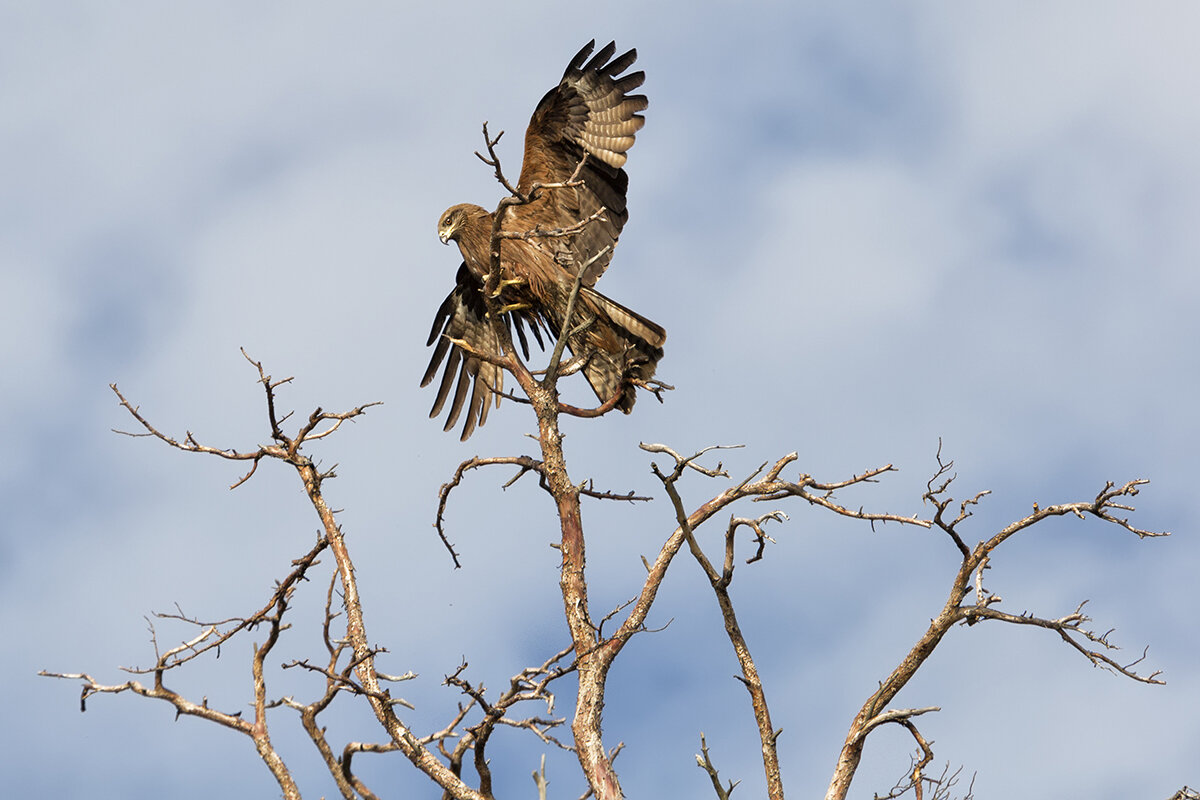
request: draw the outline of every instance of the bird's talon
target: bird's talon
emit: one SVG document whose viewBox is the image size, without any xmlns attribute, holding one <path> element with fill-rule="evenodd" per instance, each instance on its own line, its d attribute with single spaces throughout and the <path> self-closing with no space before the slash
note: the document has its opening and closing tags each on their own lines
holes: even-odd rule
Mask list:
<svg viewBox="0 0 1200 800">
<path fill-rule="evenodd" d="M 522 277 L 517 277 L 517 278 L 500 279 L 496 288 L 489 296 L 494 299 L 498 297 L 507 286 L 519 286 L 527 283 L 526 279 Z"/>
</svg>

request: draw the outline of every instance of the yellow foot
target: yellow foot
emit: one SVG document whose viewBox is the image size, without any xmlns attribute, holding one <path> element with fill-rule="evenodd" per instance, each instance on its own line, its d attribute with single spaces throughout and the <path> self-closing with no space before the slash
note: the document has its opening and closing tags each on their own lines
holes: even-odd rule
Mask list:
<svg viewBox="0 0 1200 800">
<path fill-rule="evenodd" d="M 515 311 L 527 310 L 533 307 L 527 303 L 514 303 L 502 306 L 497 310 L 501 315 Z"/>
<path fill-rule="evenodd" d="M 509 286 L 519 286 L 527 283 L 526 279 L 518 277 L 519 278 L 503 279 L 499 281 L 497 286 L 490 296 L 494 298 L 498 297 L 504 289 Z"/>
</svg>

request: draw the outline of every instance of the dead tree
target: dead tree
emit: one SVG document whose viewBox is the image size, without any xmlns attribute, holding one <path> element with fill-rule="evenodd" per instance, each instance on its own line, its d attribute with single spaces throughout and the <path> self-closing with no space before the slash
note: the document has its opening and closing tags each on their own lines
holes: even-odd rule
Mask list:
<svg viewBox="0 0 1200 800">
<path fill-rule="evenodd" d="M 599 489 L 569 474 L 559 424 L 562 414 L 595 418 L 614 408 L 616 397 L 589 409 L 577 408 L 559 401 L 558 380 L 577 370 L 586 352 L 564 361 L 564 346 L 580 281 L 576 282 L 559 339 L 544 371 L 530 371 L 514 347 L 498 299 L 504 238 L 498 224 L 493 237 L 491 272 L 482 292 L 502 353 L 474 353 L 511 374 L 537 418 L 539 453 L 464 460 L 440 491 L 434 524 L 458 565 L 444 525 L 444 511 L 468 472 L 490 466 L 517 467 L 509 484 L 531 473 L 551 499 L 559 525 L 559 585 L 570 642 L 544 661 L 518 670 L 498 694 L 468 680 L 464 663 L 445 679 L 467 699 L 439 731 L 417 732 L 402 720 L 408 701 L 392 695 L 392 686 L 412 676 L 383 674 L 375 667 L 379 648 L 371 646 L 350 551 L 322 490 L 333 471 L 320 471 L 304 447 L 334 433 L 345 421 L 358 421 L 374 403 L 336 414 L 317 408 L 290 434 L 285 428 L 290 416 L 277 412 L 278 389 L 292 379 L 274 380 L 249 355 L 265 394 L 270 444 L 242 450 L 214 448 L 189 434 L 178 440 L 162 432 L 113 386 L 120 403 L 142 429 L 130 435 L 152 437 L 176 449 L 250 464 L 234 487 L 248 480 L 264 460 L 280 461 L 294 469 L 322 525 L 318 540 L 295 560 L 261 607 L 244 617 L 211 622 L 177 613 L 159 615 L 195 627 L 196 635 L 178 646 L 156 653 L 154 667 L 131 671 L 151 678 L 104 685 L 86 673 L 41 673 L 82 682 L 82 703 L 95 694 L 128 692 L 171 703 L 179 713 L 203 718 L 248 736 L 287 798 L 301 797 L 292 773 L 271 744 L 268 710 L 293 708 L 344 799 L 378 797 L 352 769 L 357 754 L 398 751 L 440 788 L 445 798 L 493 798 L 493 780 L 486 747 L 498 725 L 527 729 L 543 746 L 569 748 L 596 800 L 615 800 L 623 796 L 613 760 L 622 747 L 603 740 L 602 718 L 611 667 L 631 638 L 644 631 L 662 583 L 676 556 L 686 548 L 711 585 L 757 726 L 768 797 L 784 798 L 777 729 L 749 642 L 741 630 L 730 592 L 741 546 L 751 548 L 747 565 L 765 558 L 771 530 L 781 530 L 788 518 L 783 506 L 805 506 L 870 525 L 891 523 L 934 531 L 960 555 L 944 604 L 902 660 L 866 698 L 851 720 L 826 796 L 844 799 L 858 768 L 867 736 L 887 724 L 900 725 L 912 735 L 917 753 L 887 797 L 948 798 L 960 772 L 928 773 L 935 754 L 914 720 L 939 709 L 898 707 L 892 703 L 953 627 L 987 622 L 1048 629 L 1093 664 L 1139 682 L 1160 683 L 1157 672 L 1138 673 L 1141 658 L 1122 663 L 1107 635 L 1094 632 L 1080 606 L 1066 615 L 1042 617 L 1002 610 L 1000 597 L 984 586 L 984 573 L 994 552 L 1009 539 L 1053 517 L 1072 516 L 1106 522 L 1140 538 L 1166 535 L 1137 527 L 1125 516 L 1145 479 L 1107 485 L 1091 499 L 1041 507 L 971 545 L 963 528 L 986 491 L 957 502 L 951 497 L 952 465 L 938 454 L 937 469 L 921 498 L 935 511 L 929 518 L 866 510 L 843 502 L 838 495 L 868 487 L 895 469 L 889 463 L 839 480 L 820 480 L 798 469 L 796 452 L 767 461 L 751 474 L 736 478 L 711 458 L 716 445 L 686 455 L 664 444 L 640 445 L 654 459 L 650 467 L 675 513 L 676 529 L 663 533 L 640 590 L 627 605 L 601 617 L 590 603 L 581 497 L 629 501 L 651 499 Z M 288 625 L 285 621 L 294 594 L 327 552 L 335 565 L 325 596 L 323 626 L 324 654 L 284 665 L 317 675 L 324 691 L 308 702 L 270 697 L 265 662 Z M 167 686 L 172 674 L 254 628 L 267 631 L 251 658 L 253 714 L 250 719 L 185 697 Z M 378 724 L 373 740 L 330 742 L 319 716 L 342 696 L 368 704 Z M 553 716 L 554 688 L 566 676 L 574 677 L 575 702 L 569 737 L 558 730 L 568 722 Z M 701 733 L 697 764 L 709 775 L 717 798 L 728 798 L 738 783 L 722 779 Z M 684 499 L 696 477 L 720 482 L 717 492 L 700 491 L 701 501 Z M 706 552 L 701 527 L 728 511 L 729 515 Z M 738 516 L 731 507 L 749 502 L 772 504 L 766 513 Z M 489 163 L 503 185 L 508 185 L 485 127 Z M 529 236 L 571 236 L 588 224 L 585 219 L 574 229 L 530 232 Z M 540 797 L 546 797 L 545 760 L 533 776 Z M 501 201 L 496 220 L 507 205 L 526 201 L 515 193 Z M 544 713 L 524 712 L 528 703 L 541 704 Z"/>
</svg>

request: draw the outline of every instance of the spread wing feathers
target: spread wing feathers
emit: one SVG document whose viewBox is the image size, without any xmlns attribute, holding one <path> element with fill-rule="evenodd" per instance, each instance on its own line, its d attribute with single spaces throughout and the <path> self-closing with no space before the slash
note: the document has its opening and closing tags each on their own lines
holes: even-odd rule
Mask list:
<svg viewBox="0 0 1200 800">
<path fill-rule="evenodd" d="M 459 269 L 454 290 L 447 296 L 436 313 L 427 344 L 436 345 L 421 383 L 422 388 L 430 384 L 445 359 L 445 366 L 430 417 L 438 417 L 454 389 L 444 430 L 450 430 L 458 421 L 469 395 L 470 400 L 460 439 L 464 442 L 477 427 L 486 423 L 493 395 L 498 406 L 503 388 L 503 370 L 477 357 L 472 351 L 501 355 L 502 348 L 487 318 L 479 281 L 464 264 Z M 525 357 L 529 358 L 529 348 L 524 325 L 528 324 L 537 344 L 544 349 L 538 317 L 521 312 L 505 315 L 516 334 Z M 470 350 L 451 340 L 464 341 Z"/>
<path fill-rule="evenodd" d="M 592 286 L 608 266 L 615 243 L 628 217 L 626 205 L 627 176 L 622 167 L 645 118 L 639 113 L 649 106 L 645 96 L 627 94 L 643 84 L 643 71 L 620 75 L 636 61 L 636 49 L 613 58 L 616 44 L 611 42 L 589 59 L 595 44 L 592 40 L 579 51 L 567 67 L 558 86 L 547 92 L 536 108 L 526 132 L 524 159 L 518 189 L 527 195 L 535 183 L 560 183 L 569 180 L 586 153 L 587 158 L 580 175 L 582 187 L 542 191 L 534 203 L 509 208 L 508 230 L 531 230 L 539 226 L 552 229 L 571 226 L 604 208 L 603 221 L 592 222 L 577 236 L 538 240 L 569 273 L 575 274 L 581 265 L 586 265 L 585 285 Z"/>
</svg>

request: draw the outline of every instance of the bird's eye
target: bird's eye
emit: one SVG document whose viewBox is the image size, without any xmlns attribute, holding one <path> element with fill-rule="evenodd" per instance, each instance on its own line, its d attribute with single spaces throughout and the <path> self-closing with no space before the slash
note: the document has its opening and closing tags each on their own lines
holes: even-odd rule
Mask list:
<svg viewBox="0 0 1200 800">
<path fill-rule="evenodd" d="M 448 214 L 442 221 L 442 227 L 449 227 L 451 223 L 451 218 Z"/>
</svg>

